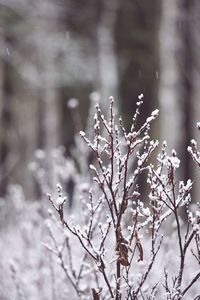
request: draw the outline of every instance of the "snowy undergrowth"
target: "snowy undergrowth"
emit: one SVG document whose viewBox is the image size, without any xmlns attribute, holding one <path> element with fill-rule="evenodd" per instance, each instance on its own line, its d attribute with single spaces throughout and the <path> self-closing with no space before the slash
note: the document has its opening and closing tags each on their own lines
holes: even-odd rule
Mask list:
<svg viewBox="0 0 200 300">
<path fill-rule="evenodd" d="M 54 167 L 49 171 L 41 168 L 39 162 L 32 166 L 44 192 L 48 192 L 48 203 L 40 202 L 28 204 L 24 202 L 13 238 L 11 226 L 1 232 L 1 264 L 6 276 L 1 278 L 1 288 L 5 299 L 92 299 L 96 300 L 117 299 L 164 299 L 168 300 L 191 299 L 200 299 L 199 283 L 200 273 L 200 205 L 192 203 L 190 194 L 193 184 L 189 178 L 187 182 L 177 182 L 176 172 L 181 162 L 174 149 L 169 155 L 166 150 L 167 144 L 163 143 L 155 163 L 153 163 L 152 156 L 160 143 L 151 139 L 150 130 L 151 124 L 158 115 L 158 110 L 153 111 L 141 127 L 137 126 L 142 101 L 139 99 L 130 132 L 126 132 L 122 119 L 117 119 L 114 112 L 114 100 L 111 96 L 110 101 L 108 121 L 104 116 L 98 104 L 95 109 L 93 123 L 89 131 L 83 132 L 76 136 L 76 146 L 70 159 L 64 157 L 62 148 L 53 152 Z M 200 157 L 196 142 L 192 140 L 188 150 L 198 167 L 200 166 Z M 51 191 L 48 178 L 49 173 L 58 182 L 56 191 Z M 42 152 L 37 152 L 37 159 L 41 162 L 45 157 Z M 146 180 L 140 187 L 139 180 L 142 173 Z M 73 199 L 74 208 L 70 209 L 70 199 Z M 185 221 L 181 217 L 182 211 L 186 212 Z M 10 257 L 14 258 L 9 264 Z M 196 127 L 200 129 L 199 122 Z"/>
</svg>

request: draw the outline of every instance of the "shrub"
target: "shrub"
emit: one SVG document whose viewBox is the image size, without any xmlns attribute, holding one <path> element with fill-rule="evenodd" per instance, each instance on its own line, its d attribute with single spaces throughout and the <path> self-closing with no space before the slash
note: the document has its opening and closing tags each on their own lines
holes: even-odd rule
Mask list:
<svg viewBox="0 0 200 300">
<path fill-rule="evenodd" d="M 114 100 L 111 96 L 108 121 L 104 116 L 98 104 L 94 116 L 93 138 L 90 140 L 84 132 L 79 133 L 87 147 L 86 155 L 82 150 L 82 156 L 76 157 L 74 165 L 81 161 L 87 165 L 89 152 L 90 154 L 90 177 L 86 172 L 76 178 L 76 187 L 74 195 L 76 206 L 75 214 L 70 216 L 68 199 L 64 194 L 61 184 L 57 185 L 57 196 L 49 194 L 48 198 L 54 210 L 49 209 L 49 218 L 46 222 L 50 240 L 45 242 L 45 246 L 55 259 L 61 269 L 56 269 L 57 274 L 61 274 L 65 276 L 62 283 L 71 299 L 132 299 L 200 299 L 198 284 L 200 276 L 200 209 L 199 204 L 191 203 L 191 191 L 193 183 L 189 178 L 187 182 L 177 182 L 176 172 L 179 167 L 180 161 L 174 149 L 169 156 L 166 151 L 167 143 L 163 142 L 160 152 L 157 156 L 157 160 L 153 163 L 152 156 L 158 147 L 158 141 L 151 140 L 150 133 L 151 124 L 158 115 L 158 110 L 153 111 L 151 115 L 141 127 L 137 126 L 142 101 L 138 102 L 130 132 L 126 132 L 121 118 L 117 121 L 114 112 Z M 198 151 L 196 142 L 192 140 L 188 150 L 195 162 L 200 166 L 200 155 Z M 141 186 L 138 180 L 143 173 L 146 179 Z M 185 220 L 180 216 L 183 208 L 187 214 Z M 60 289 L 60 298 L 64 297 L 64 289 Z M 80 141 L 78 139 L 78 147 L 84 149 Z M 148 197 L 143 191 L 145 187 L 148 191 Z M 196 125 L 200 130 L 200 123 Z"/>
</svg>

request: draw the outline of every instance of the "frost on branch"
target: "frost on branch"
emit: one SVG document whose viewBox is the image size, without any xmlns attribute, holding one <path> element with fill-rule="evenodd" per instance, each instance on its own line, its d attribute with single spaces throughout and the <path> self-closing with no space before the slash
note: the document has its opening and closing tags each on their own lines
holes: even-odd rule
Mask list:
<svg viewBox="0 0 200 300">
<path fill-rule="evenodd" d="M 55 216 L 51 212 L 50 217 L 56 225 L 59 234 L 55 234 L 52 226 L 48 227 L 51 245 L 45 247 L 56 257 L 61 268 L 66 277 L 69 286 L 74 292 L 74 299 L 113 299 L 117 300 L 124 299 L 181 299 L 190 295 L 195 296 L 197 283 L 200 277 L 199 267 L 200 257 L 199 232 L 200 220 L 199 206 L 195 206 L 195 213 L 190 210 L 192 182 L 191 180 L 177 184 L 176 172 L 181 162 L 174 149 L 169 156 L 166 150 L 166 141 L 162 144 L 160 152 L 155 163 L 152 159 L 152 155 L 158 148 L 160 142 L 151 140 L 151 124 L 160 112 L 156 108 L 141 126 L 137 126 L 142 101 L 138 102 L 130 132 L 124 127 L 122 119 L 117 120 L 114 111 L 114 100 L 112 96 L 110 99 L 108 120 L 104 116 L 100 106 L 96 103 L 93 121 L 93 138 L 85 132 L 81 131 L 80 136 L 92 155 L 93 160 L 87 164 L 90 172 L 89 182 L 85 182 L 86 178 L 81 179 L 77 205 L 79 209 L 76 216 L 70 216 L 65 206 L 66 199 L 59 184 L 57 188 L 58 197 L 55 201 L 51 195 L 47 196 L 58 217 L 57 224 Z M 199 154 L 194 140 L 188 150 L 195 161 L 199 162 Z M 148 186 L 148 197 L 143 194 L 143 186 L 138 184 L 141 174 L 146 175 L 146 180 L 143 184 Z M 180 207 L 185 207 L 187 214 L 186 227 L 180 215 Z M 193 262 L 193 272 L 188 275 L 188 260 Z M 140 94 L 139 101 L 144 97 Z M 172 256 L 167 254 L 173 252 Z M 83 184 L 87 188 L 82 188 Z"/>
</svg>

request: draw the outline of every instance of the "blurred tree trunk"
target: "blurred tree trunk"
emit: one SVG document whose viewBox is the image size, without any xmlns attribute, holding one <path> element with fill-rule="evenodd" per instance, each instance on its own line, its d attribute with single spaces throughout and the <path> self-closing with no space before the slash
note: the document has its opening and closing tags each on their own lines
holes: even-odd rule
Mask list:
<svg viewBox="0 0 200 300">
<path fill-rule="evenodd" d="M 97 55 L 98 59 L 97 60 L 99 72 L 99 84 L 101 96 L 101 103 L 105 114 L 107 111 L 109 99 L 110 96 L 114 96 L 117 102 L 118 94 L 118 88 L 119 84 L 118 73 L 118 68 L 116 52 L 115 37 L 115 28 L 118 11 L 119 1 L 115 0 L 105 1 L 107 0 L 101 0 L 101 5 L 102 7 L 99 22 L 97 26 L 97 51 L 98 51 Z"/>
<path fill-rule="evenodd" d="M 192 163 L 189 155 L 187 151 L 187 147 L 189 144 L 192 137 L 192 126 L 193 118 L 192 114 L 193 92 L 193 68 L 194 64 L 193 45 L 193 26 L 194 0 L 180 0 L 179 5 L 180 13 L 178 26 L 179 28 L 179 34 L 181 38 L 180 52 L 179 61 L 179 65 L 181 81 L 180 98 L 183 102 L 183 112 L 184 116 L 182 125 L 183 131 L 182 129 L 183 134 L 182 147 L 181 155 L 184 167 L 183 176 L 185 181 L 189 178 L 193 178 Z"/>
<path fill-rule="evenodd" d="M 48 179 L 51 189 L 54 190 L 58 181 L 55 169 L 55 162 L 52 156 L 52 150 L 59 146 L 61 141 L 61 133 L 62 129 L 60 119 L 60 102 L 57 84 L 53 79 L 57 71 L 56 63 L 57 55 L 57 51 L 54 50 L 56 40 L 52 39 L 58 34 L 58 12 L 56 8 L 52 11 L 51 0 L 44 5 L 38 4 L 38 8 L 39 14 L 35 19 L 33 15 L 34 24 L 38 24 L 36 35 L 37 36 L 36 43 L 36 47 L 38 63 L 38 70 L 40 77 L 39 87 L 40 95 L 40 111 L 39 116 L 43 119 L 39 119 L 40 129 L 38 132 L 39 136 L 40 144 L 45 151 L 48 164 Z"/>
<path fill-rule="evenodd" d="M 30 56 L 31 50 L 26 48 L 21 42 L 20 34 L 12 38 L 14 32 L 10 32 L 11 37 L 10 37 L 5 46 L 9 55 L 4 60 L 4 70 L 3 74 L 4 82 L 3 92 L 4 90 L 3 101 L 4 105 L 2 122 L 5 124 L 2 129 L 3 135 L 9 137 L 5 140 L 5 144 L 1 146 L 2 151 L 6 157 L 3 158 L 4 164 L 9 166 L 7 171 L 9 174 L 6 184 L 4 185 L 5 189 L 9 183 L 13 183 L 22 184 L 27 197 L 33 197 L 35 187 L 32 178 L 31 174 L 28 168 L 28 165 L 33 158 L 35 149 L 37 148 L 37 129 L 38 99 L 37 91 L 32 88 L 24 79 L 19 76 L 18 71 L 15 65 L 15 61 L 14 56 L 20 53 L 25 61 Z"/>
<path fill-rule="evenodd" d="M 167 1 L 163 0 L 162 3 L 162 15 L 160 33 L 160 77 L 159 96 L 160 118 L 160 135 L 162 139 L 167 141 L 168 147 L 171 151 L 174 147 L 176 150 L 180 150 L 182 141 L 184 136 L 183 127 L 183 111 L 182 107 L 183 103 L 180 97 L 180 89 L 181 85 L 180 78 L 178 57 L 180 54 L 180 32 L 178 32 L 177 23 L 178 25 L 179 13 L 178 0 L 171 0 Z"/>
<path fill-rule="evenodd" d="M 58 32 L 58 25 L 57 21 L 58 17 L 58 12 L 56 9 L 52 10 L 53 7 L 51 1 L 46 1 L 42 4 L 37 2 L 38 16 L 32 16 L 32 20 L 37 27 L 35 34 L 35 45 L 37 54 L 37 58 L 38 72 L 40 80 L 38 83 L 40 94 L 40 101 L 44 102 L 40 107 L 43 111 L 40 116 L 45 119 L 40 123 L 45 127 L 40 131 L 43 132 L 44 130 L 44 143 L 43 143 L 45 150 L 49 151 L 59 145 L 60 140 L 60 136 L 59 111 L 59 104 L 60 106 L 58 95 L 56 83 L 53 79 L 56 73 L 56 67 L 57 51 L 54 49 L 56 40 L 53 39 Z"/>
<path fill-rule="evenodd" d="M 162 1 L 162 19 L 160 33 L 160 58 L 161 62 L 160 85 L 159 93 L 161 138 L 167 141 L 169 155 L 172 149 L 175 149 L 182 162 L 178 171 L 178 176 L 177 180 L 189 178 L 190 174 L 185 175 L 188 172 L 189 160 L 187 156 L 187 146 L 190 127 L 189 119 L 190 111 L 188 104 L 191 103 L 191 90 L 189 85 L 188 76 L 192 75 L 190 67 L 186 72 L 187 55 L 189 55 L 186 43 L 190 29 L 187 26 L 186 21 L 187 13 L 183 10 L 183 0 L 171 0 L 167 1 Z"/>
<path fill-rule="evenodd" d="M 200 121 L 200 16 L 200 1 L 192 1 L 192 13 L 191 15 L 192 19 L 190 19 L 191 33 L 192 43 L 190 46 L 192 47 L 193 59 L 193 74 L 192 78 L 193 84 L 193 100 L 191 104 L 190 102 L 191 107 L 191 111 L 192 119 L 191 117 L 192 136 L 198 143 L 200 146 L 200 134 L 196 127 L 196 123 Z M 193 172 L 194 182 L 194 195 L 195 201 L 200 201 L 200 172 L 194 165 L 192 161 L 192 166 L 191 168 Z"/>
<path fill-rule="evenodd" d="M 138 100 L 138 95 L 142 93 L 144 94 L 144 101 L 143 110 L 141 116 L 141 124 L 157 104 L 157 97 L 159 80 L 158 76 L 159 70 L 159 57 L 158 37 L 160 18 L 160 1 L 156 0 L 148 1 L 144 0 L 136 1 L 126 0 L 119 3 L 118 18 L 115 30 L 115 36 L 117 44 L 117 52 L 119 59 L 119 73 L 120 81 L 119 86 L 121 102 L 121 110 L 126 120 L 128 127 L 132 124 L 132 117 L 136 107 L 136 103 Z"/>
<path fill-rule="evenodd" d="M 13 69 L 6 56 L 1 60 L 1 83 L 2 87 L 1 102 L 1 112 L 0 125 L 1 129 L 0 136 L 0 195 L 3 196 L 5 195 L 7 186 L 9 182 L 9 177 L 13 172 L 16 165 L 15 149 L 12 148 L 12 141 L 16 139 L 13 131 L 14 127 L 12 106 L 14 98 L 13 97 L 13 87 L 12 83 L 13 75 Z M 13 45 L 13 39 L 5 30 L 1 37 L 1 44 L 3 47 L 4 51 Z"/>
<path fill-rule="evenodd" d="M 3 60 L 0 56 L 0 119 L 2 115 L 3 101 Z M 0 29 L 0 48 L 3 49 L 4 47 L 4 33 L 3 29 L 4 28 Z"/>
<path fill-rule="evenodd" d="M 194 130 L 200 114 L 199 89 L 199 10 L 200 8 L 198 2 L 193 0 L 189 1 L 185 0 L 172 0 L 166 1 L 162 0 L 162 20 L 160 34 L 160 43 L 161 73 L 159 98 L 161 114 L 161 138 L 167 140 L 169 150 L 175 147 L 182 162 L 179 172 L 180 179 L 186 181 L 189 177 L 198 181 L 199 175 L 194 169 L 193 163 L 187 152 L 187 148 L 192 137 L 197 134 L 197 130 Z M 199 185 L 197 184 L 193 193 L 194 199 L 198 199 L 200 191 Z"/>
<path fill-rule="evenodd" d="M 140 94 L 144 94 L 143 104 L 138 126 L 141 126 L 152 111 L 157 107 L 158 101 L 159 71 L 159 46 L 158 39 L 159 35 L 160 13 L 160 0 L 154 0 L 148 1 L 144 0 L 134 1 L 128 0 L 119 2 L 117 21 L 115 28 L 115 36 L 118 59 L 119 77 L 120 109 L 127 128 L 130 128 L 136 107 L 136 103 Z M 156 121 L 152 131 L 152 136 L 156 136 L 158 139 L 159 131 L 158 121 Z M 139 180 L 141 185 L 145 191 L 144 191 L 148 196 L 144 176 L 140 176 Z"/>
<path fill-rule="evenodd" d="M 200 6 L 199 1 L 191 0 L 192 1 L 183 0 L 179 0 L 180 15 L 179 22 L 179 29 L 181 40 L 181 49 L 179 59 L 179 66 L 181 81 L 180 98 L 183 102 L 183 108 L 184 116 L 182 130 L 184 134 L 182 144 L 182 150 L 181 154 L 183 170 L 183 179 L 186 181 L 189 177 L 194 181 L 193 198 L 194 201 L 199 201 L 200 187 L 198 183 L 200 179 L 199 170 L 196 170 L 190 156 L 187 151 L 187 148 L 192 138 L 199 140 L 199 133 L 196 128 L 196 122 L 200 120 L 199 78 L 200 71 L 199 56 L 200 45 L 199 42 L 199 18 Z"/>
</svg>

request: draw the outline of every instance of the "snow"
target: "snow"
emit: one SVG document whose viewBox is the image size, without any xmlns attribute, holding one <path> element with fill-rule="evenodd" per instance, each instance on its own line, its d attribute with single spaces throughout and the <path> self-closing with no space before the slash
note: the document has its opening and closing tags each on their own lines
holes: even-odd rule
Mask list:
<svg viewBox="0 0 200 300">
<path fill-rule="evenodd" d="M 80 132 L 80 136 L 83 137 L 85 136 L 85 132 L 81 131 Z"/>
<path fill-rule="evenodd" d="M 155 110 L 150 114 L 154 117 L 157 117 L 159 114 L 159 110 L 157 109 Z"/>
<path fill-rule="evenodd" d="M 62 204 L 66 201 L 66 197 L 59 196 L 56 201 L 57 206 L 64 205 Z"/>
<path fill-rule="evenodd" d="M 143 97 L 144 99 L 144 97 L 143 93 L 142 93 L 138 95 L 138 99 L 141 100 Z"/>
<path fill-rule="evenodd" d="M 91 170 L 97 172 L 97 170 L 94 165 L 90 164 L 89 167 Z"/>
<path fill-rule="evenodd" d="M 79 102 L 76 98 L 72 98 L 68 100 L 67 104 L 68 108 L 73 109 L 77 108 L 79 104 Z"/>
<path fill-rule="evenodd" d="M 179 168 L 180 164 L 180 159 L 176 158 L 178 157 L 170 156 L 172 157 L 167 156 L 163 161 L 164 165 L 168 167 L 169 168 L 171 166 L 175 169 Z"/>
</svg>

